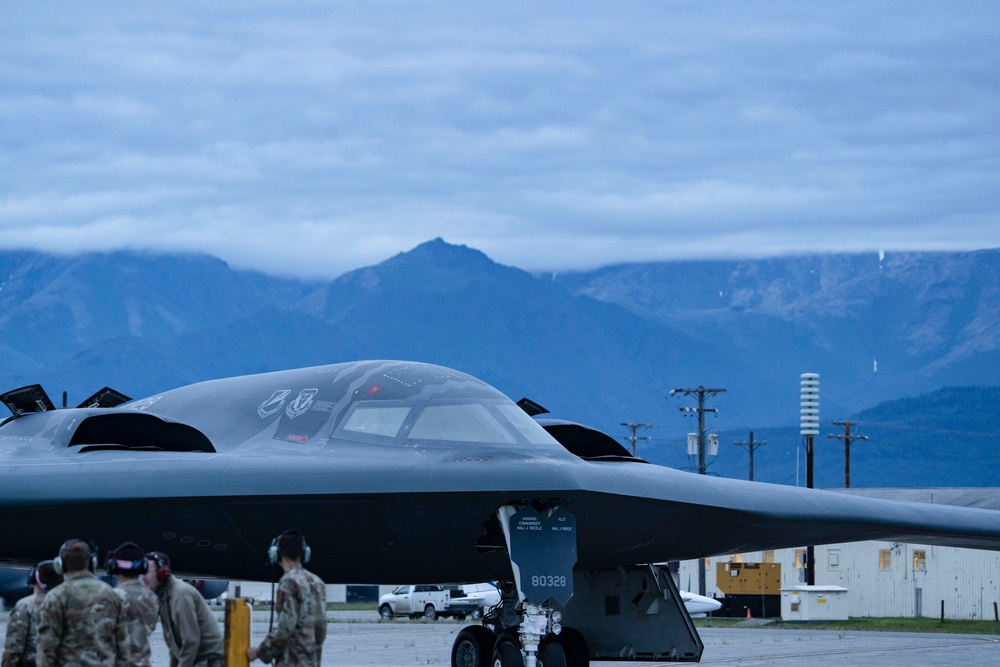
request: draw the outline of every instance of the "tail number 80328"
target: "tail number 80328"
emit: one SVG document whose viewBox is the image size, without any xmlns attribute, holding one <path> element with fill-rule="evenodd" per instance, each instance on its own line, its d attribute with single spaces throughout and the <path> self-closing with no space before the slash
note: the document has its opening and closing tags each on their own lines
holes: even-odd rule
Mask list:
<svg viewBox="0 0 1000 667">
<path fill-rule="evenodd" d="M 567 583 L 567 577 L 563 575 L 532 575 L 531 580 L 532 586 L 541 587 L 566 587 Z"/>
</svg>

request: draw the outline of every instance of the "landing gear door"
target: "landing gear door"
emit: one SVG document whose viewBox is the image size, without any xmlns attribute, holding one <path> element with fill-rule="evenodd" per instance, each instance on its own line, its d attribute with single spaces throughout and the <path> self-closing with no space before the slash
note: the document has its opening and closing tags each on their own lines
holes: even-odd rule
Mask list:
<svg viewBox="0 0 1000 667">
<path fill-rule="evenodd" d="M 567 604 L 573 594 L 573 567 L 577 561 L 576 527 L 575 517 L 565 508 L 557 508 L 549 513 L 540 513 L 529 505 L 517 511 L 513 507 L 503 506 L 500 513 L 515 577 L 515 583 L 523 599 L 537 605 L 543 605 L 550 599 L 561 606 Z"/>
</svg>

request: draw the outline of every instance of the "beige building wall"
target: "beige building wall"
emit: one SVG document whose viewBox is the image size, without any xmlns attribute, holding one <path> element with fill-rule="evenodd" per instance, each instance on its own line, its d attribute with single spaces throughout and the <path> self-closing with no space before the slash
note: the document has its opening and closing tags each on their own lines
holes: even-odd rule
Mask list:
<svg viewBox="0 0 1000 667">
<path fill-rule="evenodd" d="M 899 617 L 940 617 L 942 600 L 946 619 L 994 619 L 994 602 L 1000 602 L 1000 552 L 937 546 L 873 541 L 815 546 L 816 585 L 836 585 L 848 588 L 850 616 Z M 832 489 L 845 494 L 901 501 L 920 502 L 1000 510 L 1000 488 L 935 488 L 887 489 Z M 715 580 L 715 563 L 733 560 L 748 562 L 778 562 L 782 564 L 782 588 L 805 582 L 804 572 L 805 546 L 798 548 L 711 558 L 706 571 L 707 595 L 719 594 Z M 697 561 L 683 561 L 678 575 L 680 588 L 697 592 Z"/>
<path fill-rule="evenodd" d="M 946 619 L 994 619 L 994 601 L 1000 601 L 1000 552 L 887 542 L 860 542 L 815 547 L 816 584 L 842 586 L 848 589 L 849 615 L 853 617 L 940 617 L 942 600 Z M 707 595 L 722 595 L 716 584 L 716 563 L 733 560 L 745 562 L 779 562 L 782 566 L 782 588 L 805 582 L 804 559 L 805 547 L 710 558 L 706 570 Z M 679 586 L 697 593 L 697 560 L 682 561 L 679 573 Z"/>
</svg>

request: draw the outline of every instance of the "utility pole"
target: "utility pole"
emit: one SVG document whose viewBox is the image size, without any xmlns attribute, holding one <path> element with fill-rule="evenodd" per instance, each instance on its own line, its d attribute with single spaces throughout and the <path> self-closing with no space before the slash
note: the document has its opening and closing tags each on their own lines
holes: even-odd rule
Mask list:
<svg viewBox="0 0 1000 667">
<path fill-rule="evenodd" d="M 637 440 L 650 440 L 649 436 L 637 436 L 637 430 L 640 428 L 650 429 L 651 425 L 647 423 L 637 423 L 634 420 L 628 423 L 621 423 L 621 425 L 630 429 L 630 434 L 626 439 L 631 443 L 631 453 L 634 458 L 637 452 L 636 447 Z"/>
<path fill-rule="evenodd" d="M 679 408 L 682 413 L 690 413 L 696 410 L 698 415 L 698 474 L 706 475 L 705 450 L 705 412 L 713 412 L 717 413 L 717 409 L 704 407 L 706 398 L 727 391 L 723 388 L 707 388 L 700 386 L 696 388 L 682 388 L 671 390 L 668 395 L 673 396 L 679 394 L 687 396 L 692 395 L 698 396 L 698 408 L 683 407 Z M 706 595 L 706 583 L 705 558 L 698 558 L 699 595 Z"/>
<path fill-rule="evenodd" d="M 754 442 L 754 434 L 751 430 L 749 434 L 749 441 L 737 441 L 733 443 L 737 446 L 748 447 L 749 455 L 749 480 L 754 481 L 754 450 L 767 444 L 767 440 Z"/>
<path fill-rule="evenodd" d="M 857 425 L 857 422 L 853 422 L 849 420 L 834 420 L 832 424 L 844 427 L 845 431 L 844 435 L 834 434 L 827 436 L 832 439 L 838 439 L 843 440 L 845 447 L 845 488 L 850 488 L 850 449 L 851 443 L 855 440 L 868 440 L 867 436 L 855 434 L 851 435 L 851 425 Z"/>
<path fill-rule="evenodd" d="M 712 412 L 717 413 L 717 408 L 705 408 L 705 398 L 727 391 L 723 388 L 707 388 L 700 386 L 696 388 L 683 388 L 671 390 L 668 395 L 673 396 L 677 394 L 688 395 L 696 395 L 698 399 L 698 408 L 680 407 L 680 412 L 689 413 L 697 412 L 698 418 L 698 474 L 706 474 L 705 449 L 705 412 Z"/>
</svg>

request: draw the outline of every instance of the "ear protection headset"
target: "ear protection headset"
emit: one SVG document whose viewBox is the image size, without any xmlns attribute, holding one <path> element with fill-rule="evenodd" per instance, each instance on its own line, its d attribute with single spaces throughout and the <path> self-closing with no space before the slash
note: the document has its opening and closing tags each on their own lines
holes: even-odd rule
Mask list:
<svg viewBox="0 0 1000 667">
<path fill-rule="evenodd" d="M 29 587 L 36 586 L 40 587 L 42 591 L 49 591 L 55 584 L 47 584 L 43 582 L 39 570 L 39 566 L 48 563 L 53 563 L 53 569 L 55 569 L 54 562 L 52 561 L 44 561 L 32 567 L 27 578 L 26 583 Z"/>
<path fill-rule="evenodd" d="M 144 555 L 136 560 L 123 560 L 118 557 L 120 552 L 129 548 L 133 549 L 136 552 L 143 554 L 142 549 L 132 542 L 125 542 L 116 549 L 109 552 L 106 560 L 105 567 L 107 574 L 112 575 L 117 575 L 123 573 L 131 575 L 138 575 L 145 574 L 148 569 L 148 562 Z"/>
<path fill-rule="evenodd" d="M 274 565 L 278 564 L 280 559 L 279 548 L 279 541 L 286 536 L 290 537 L 293 536 L 298 538 L 301 544 L 302 552 L 302 563 L 308 563 L 311 557 L 311 549 L 306 542 L 304 536 L 296 531 L 287 530 L 274 538 L 268 550 L 268 560 L 269 564 Z"/>
<path fill-rule="evenodd" d="M 98 563 L 97 546 L 91 541 L 86 541 L 74 538 L 66 541 L 61 545 L 57 556 L 53 560 L 53 564 L 56 574 L 61 575 L 65 574 L 63 564 L 62 555 L 63 551 L 67 549 L 69 545 L 75 542 L 83 542 L 89 546 L 91 552 L 89 562 L 89 569 L 91 573 L 96 573 Z"/>
<path fill-rule="evenodd" d="M 152 559 L 156 564 L 156 578 L 159 583 L 164 583 L 172 574 L 170 566 L 164 561 L 163 554 L 154 551 L 146 554 L 145 559 Z"/>
</svg>

